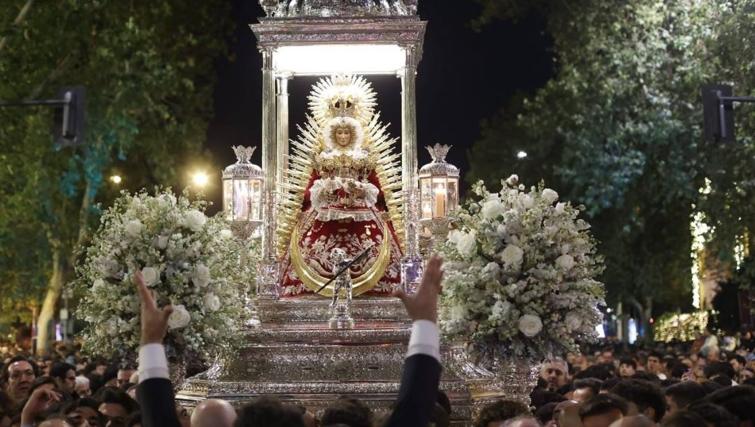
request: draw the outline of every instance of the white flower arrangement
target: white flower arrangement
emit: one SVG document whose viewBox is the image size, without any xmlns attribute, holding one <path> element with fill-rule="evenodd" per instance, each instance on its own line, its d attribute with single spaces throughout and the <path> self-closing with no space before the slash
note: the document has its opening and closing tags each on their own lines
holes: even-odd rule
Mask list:
<svg viewBox="0 0 755 427">
<path fill-rule="evenodd" d="M 444 334 L 453 340 L 466 342 L 476 353 L 494 351 L 499 354 L 521 357 L 543 358 L 577 350 L 579 342 L 596 338 L 596 327 L 603 319 L 598 307 L 604 304 L 604 286 L 595 279 L 603 270 L 603 259 L 596 254 L 595 243 L 589 232 L 589 225 L 578 217 L 580 209 L 559 201 L 557 192 L 542 185 L 527 192 L 515 175 L 502 182 L 502 191 L 491 194 L 480 181 L 472 187 L 478 198 L 451 214 L 452 223 L 456 226 L 440 249 L 445 258 L 445 279 L 440 306 L 440 327 Z"/>
<path fill-rule="evenodd" d="M 160 305 L 172 304 L 173 312 L 168 321 L 169 330 L 165 342 L 179 356 L 191 355 L 208 361 L 233 347 L 240 337 L 241 327 L 246 316 L 242 287 L 253 283 L 257 254 L 257 245 L 233 239 L 220 218 L 207 218 L 204 213 L 205 202 L 192 202 L 185 196 L 175 197 L 169 189 L 152 196 L 144 192 L 133 195 L 124 192 L 102 216 L 100 227 L 87 250 L 85 259 L 77 268 L 76 288 L 83 294 L 78 310 L 88 325 L 84 334 L 85 351 L 96 355 L 134 358 L 140 339 L 140 307 L 135 284 L 131 281 L 136 268 L 140 270 L 147 286 L 154 292 Z"/>
</svg>

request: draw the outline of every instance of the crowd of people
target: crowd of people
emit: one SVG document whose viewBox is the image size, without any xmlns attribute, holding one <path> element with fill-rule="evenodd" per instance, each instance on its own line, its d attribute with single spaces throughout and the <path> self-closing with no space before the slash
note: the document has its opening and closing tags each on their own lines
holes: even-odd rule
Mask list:
<svg viewBox="0 0 755 427">
<path fill-rule="evenodd" d="M 272 396 L 257 399 L 237 409 L 225 400 L 211 399 L 199 403 L 191 413 L 175 401 L 162 341 L 166 331 L 170 307 L 158 307 L 140 278 L 136 280 L 142 303 L 142 339 L 137 366 L 82 358 L 75 350 L 61 347 L 51 356 L 32 358 L 22 355 L 5 355 L 0 384 L 0 427 L 135 426 L 309 427 L 448 426 L 454 413 L 450 400 L 438 387 L 441 369 L 438 329 L 436 325 L 438 297 L 441 279 L 440 260 L 436 258 L 429 265 L 418 292 L 411 296 L 399 293 L 413 322 L 412 331 L 398 397 L 391 413 L 380 417 L 358 399 L 346 396 L 334 401 L 323 413 L 315 414 L 303 407 L 290 405 Z M 474 422 L 475 427 L 607 427 L 611 426 L 724 427 L 755 427 L 755 340 L 749 332 L 735 341 L 720 347 L 712 334 L 695 342 L 649 347 L 628 347 L 621 343 L 603 343 L 580 354 L 546 361 L 541 367 L 539 380 L 531 395 L 531 406 L 515 400 L 498 400 L 481 409 Z"/>
</svg>

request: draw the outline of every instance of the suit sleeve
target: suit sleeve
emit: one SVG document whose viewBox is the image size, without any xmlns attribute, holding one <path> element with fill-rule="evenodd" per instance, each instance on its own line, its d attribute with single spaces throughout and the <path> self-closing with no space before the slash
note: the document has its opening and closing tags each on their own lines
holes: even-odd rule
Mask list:
<svg viewBox="0 0 755 427">
<path fill-rule="evenodd" d="M 146 344 L 139 349 L 139 383 L 137 387 L 137 397 L 142 413 L 142 426 L 147 427 L 156 427 L 160 426 L 173 427 L 180 427 L 176 412 L 176 405 L 174 395 L 173 386 L 169 378 L 169 369 L 164 347 L 160 344 Z"/>
<path fill-rule="evenodd" d="M 425 426 L 429 423 L 432 412 L 436 402 L 441 372 L 441 365 L 434 357 L 424 354 L 416 354 L 405 359 L 400 389 L 396 406 L 387 424 L 390 427 L 416 427 Z"/>
<path fill-rule="evenodd" d="M 137 399 L 140 405 L 142 416 L 142 425 L 146 427 L 181 427 L 176 414 L 174 394 L 171 381 L 164 378 L 151 378 L 139 383 L 137 387 Z"/>
<path fill-rule="evenodd" d="M 439 333 L 436 323 L 426 320 L 418 320 L 413 323 L 407 354 L 404 365 L 400 389 L 396 405 L 387 425 L 391 427 L 407 427 L 424 426 L 428 424 L 436 402 L 442 368 L 440 363 L 439 340 Z"/>
</svg>

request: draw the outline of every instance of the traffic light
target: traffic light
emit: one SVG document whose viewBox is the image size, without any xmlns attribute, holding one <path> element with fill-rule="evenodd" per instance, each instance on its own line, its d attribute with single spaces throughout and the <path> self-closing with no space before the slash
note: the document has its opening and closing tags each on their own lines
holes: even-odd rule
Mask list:
<svg viewBox="0 0 755 427">
<path fill-rule="evenodd" d="M 734 99 L 732 99 L 733 91 L 732 87 L 727 85 L 714 84 L 702 86 L 702 91 L 704 122 L 704 135 L 706 141 L 715 142 L 735 142 L 734 112 Z"/>
<path fill-rule="evenodd" d="M 62 101 L 59 105 L 55 107 L 54 119 L 53 136 L 55 144 L 60 147 L 79 145 L 84 143 L 85 100 L 85 89 L 80 86 L 62 89 L 58 96 Z"/>
</svg>

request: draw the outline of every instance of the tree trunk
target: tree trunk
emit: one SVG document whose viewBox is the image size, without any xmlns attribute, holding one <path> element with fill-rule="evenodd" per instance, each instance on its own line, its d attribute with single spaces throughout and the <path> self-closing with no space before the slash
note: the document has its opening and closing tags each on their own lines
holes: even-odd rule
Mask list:
<svg viewBox="0 0 755 427">
<path fill-rule="evenodd" d="M 653 306 L 653 298 L 649 296 L 645 296 L 645 300 L 643 316 L 643 321 L 647 323 L 644 324 L 646 339 L 646 341 L 654 342 L 653 324 L 648 321 L 652 318 Z"/>
<path fill-rule="evenodd" d="M 47 291 L 37 321 L 37 347 L 36 351 L 38 355 L 42 355 L 49 351 L 50 343 L 50 327 L 55 315 L 55 309 L 62 290 L 65 279 L 66 261 L 61 245 L 53 245 L 53 257 L 52 274 L 48 283 Z"/>
<path fill-rule="evenodd" d="M 76 241 L 73 249 L 68 254 L 64 254 L 64 246 L 48 232 L 48 239 L 52 247 L 53 269 L 48 285 L 47 290 L 37 323 L 37 354 L 41 355 L 49 351 L 50 333 L 50 327 L 55 315 L 55 309 L 62 292 L 64 284 L 68 281 L 69 271 L 68 267 L 73 265 L 75 261 L 74 256 L 76 250 L 86 242 L 88 234 L 88 222 L 93 196 L 91 189 L 92 185 L 88 179 L 79 211 L 79 227 Z"/>
</svg>

